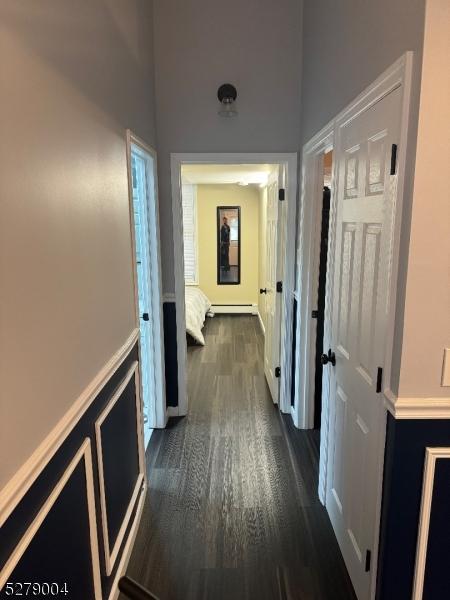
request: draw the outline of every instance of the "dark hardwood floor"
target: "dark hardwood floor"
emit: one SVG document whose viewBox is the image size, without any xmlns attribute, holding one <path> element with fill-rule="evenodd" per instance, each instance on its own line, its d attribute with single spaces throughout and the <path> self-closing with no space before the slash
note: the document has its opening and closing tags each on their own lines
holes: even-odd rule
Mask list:
<svg viewBox="0 0 450 600">
<path fill-rule="evenodd" d="M 164 600 L 353 600 L 355 596 L 326 512 L 317 497 L 318 457 L 318 431 L 298 431 L 292 424 L 290 417 L 282 417 L 272 402 L 263 374 L 263 339 L 256 316 L 217 316 L 207 320 L 205 328 L 206 347 L 188 347 L 189 391 L 189 416 L 171 421 L 167 429 L 154 431 L 147 453 L 149 489 L 140 527 L 127 573 Z"/>
</svg>

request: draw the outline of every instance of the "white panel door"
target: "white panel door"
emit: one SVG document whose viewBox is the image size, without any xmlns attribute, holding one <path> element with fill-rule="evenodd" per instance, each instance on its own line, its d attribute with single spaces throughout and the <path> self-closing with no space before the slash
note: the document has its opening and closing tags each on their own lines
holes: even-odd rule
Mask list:
<svg viewBox="0 0 450 600">
<path fill-rule="evenodd" d="M 278 179 L 268 185 L 267 212 L 266 255 L 266 284 L 265 288 L 266 298 L 266 318 L 264 364 L 265 374 L 274 403 L 278 403 L 279 389 L 279 379 L 275 374 L 275 370 L 280 364 L 280 331 L 281 297 L 276 291 L 277 275 L 277 260 L 281 238 L 278 233 L 280 202 L 278 198 Z"/>
<path fill-rule="evenodd" d="M 398 88 L 349 122 L 339 126 L 335 157 L 338 165 L 334 269 L 333 278 L 332 335 L 336 364 L 329 362 L 325 368 L 330 370 L 330 441 L 328 451 L 329 470 L 326 505 L 357 596 L 361 600 L 370 597 L 370 574 L 367 570 L 367 550 L 373 555 L 376 529 L 376 504 L 382 466 L 379 457 L 380 430 L 384 425 L 383 396 L 377 392 L 377 371 L 384 363 L 393 220 L 397 176 L 390 174 L 392 145 L 398 142 L 401 101 L 401 93 Z"/>
<path fill-rule="evenodd" d="M 163 344 L 162 335 L 162 316 L 160 292 L 159 241 L 159 234 L 157 208 L 155 162 L 153 157 L 138 146 L 131 145 L 132 186 L 133 194 L 133 210 L 138 306 L 140 326 L 140 337 L 141 385 L 143 398 L 144 437 L 146 447 L 154 427 L 164 427 L 165 398 Z"/>
</svg>

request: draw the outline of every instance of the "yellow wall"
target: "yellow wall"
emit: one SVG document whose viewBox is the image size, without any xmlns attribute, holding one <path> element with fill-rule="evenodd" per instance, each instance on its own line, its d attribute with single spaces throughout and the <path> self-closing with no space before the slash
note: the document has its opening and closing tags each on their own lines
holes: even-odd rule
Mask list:
<svg viewBox="0 0 450 600">
<path fill-rule="evenodd" d="M 197 185 L 198 248 L 199 266 L 199 286 L 208 297 L 213 304 L 257 304 L 259 293 L 258 283 L 259 259 L 259 205 L 260 201 L 258 188 L 250 186 L 226 185 Z M 241 283 L 237 285 L 217 285 L 217 206 L 241 206 Z"/>
</svg>

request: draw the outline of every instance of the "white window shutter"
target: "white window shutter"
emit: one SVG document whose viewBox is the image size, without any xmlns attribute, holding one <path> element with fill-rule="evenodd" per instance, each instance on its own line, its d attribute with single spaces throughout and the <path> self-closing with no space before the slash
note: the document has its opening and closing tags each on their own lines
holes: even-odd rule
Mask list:
<svg viewBox="0 0 450 600">
<path fill-rule="evenodd" d="M 197 272 L 198 261 L 197 260 L 197 227 L 196 204 L 196 186 L 191 184 L 182 184 L 183 227 L 184 249 L 185 279 L 185 283 L 195 284 L 198 283 Z"/>
</svg>

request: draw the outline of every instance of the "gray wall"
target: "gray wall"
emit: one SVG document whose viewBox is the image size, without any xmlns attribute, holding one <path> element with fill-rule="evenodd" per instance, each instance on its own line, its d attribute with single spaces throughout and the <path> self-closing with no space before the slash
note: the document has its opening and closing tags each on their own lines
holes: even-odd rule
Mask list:
<svg viewBox="0 0 450 600">
<path fill-rule="evenodd" d="M 226 0 L 162 0 L 155 3 L 155 44 L 159 177 L 163 274 L 163 285 L 166 292 L 174 292 L 171 195 L 170 182 L 170 152 L 285 152 L 298 150 L 300 137 L 301 4 L 300 0 Z M 219 85 L 225 82 L 233 83 L 237 87 L 239 116 L 234 119 L 225 119 L 218 116 L 219 104 L 216 95 Z"/>
<path fill-rule="evenodd" d="M 152 3 L 147 0 L 38 0 L 2 0 L 0 7 L 0 82 L 1 102 L 0 125 L 0 360 L 0 489 L 45 438 L 103 366 L 127 339 L 135 325 L 127 183 L 125 129 L 129 127 L 151 144 L 155 142 L 152 49 Z"/>
<path fill-rule="evenodd" d="M 398 392 L 401 361 L 407 265 L 408 257 L 416 139 L 420 89 L 420 77 L 423 43 L 425 0 L 379 0 L 372 2 L 365 0 L 305 0 L 303 12 L 303 53 L 304 57 L 302 79 L 302 143 L 306 142 L 344 108 L 388 67 L 407 50 L 413 50 L 415 54 L 412 97 L 410 131 L 408 146 L 408 168 L 406 174 L 405 209 L 403 214 L 397 301 L 397 308 L 391 388 L 394 393 Z"/>
<path fill-rule="evenodd" d="M 306 142 L 407 50 L 416 50 L 420 62 L 423 40 L 425 0 L 377 0 L 373 2 L 366 0 L 304 0 L 303 25 L 303 52 L 304 56 L 302 90 L 302 140 Z"/>
</svg>

